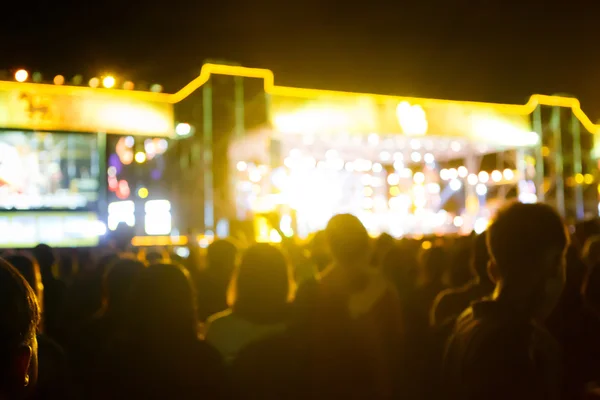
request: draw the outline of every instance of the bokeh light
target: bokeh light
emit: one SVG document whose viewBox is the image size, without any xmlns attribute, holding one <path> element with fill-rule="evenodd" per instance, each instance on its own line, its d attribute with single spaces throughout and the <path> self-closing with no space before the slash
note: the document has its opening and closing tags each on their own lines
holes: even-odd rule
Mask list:
<svg viewBox="0 0 600 400">
<path fill-rule="evenodd" d="M 135 154 L 135 161 L 140 164 L 145 162 L 147 157 L 145 153 L 140 151 Z"/>
<path fill-rule="evenodd" d="M 28 79 L 29 75 L 29 74 L 26 70 L 22 69 L 19 69 L 19 70 L 15 72 L 15 80 L 18 82 L 24 82 Z"/>
<path fill-rule="evenodd" d="M 115 78 L 112 76 L 106 76 L 105 78 L 104 76 L 102 83 L 105 88 L 109 88 L 109 89 L 114 87 L 116 82 Z"/>
</svg>

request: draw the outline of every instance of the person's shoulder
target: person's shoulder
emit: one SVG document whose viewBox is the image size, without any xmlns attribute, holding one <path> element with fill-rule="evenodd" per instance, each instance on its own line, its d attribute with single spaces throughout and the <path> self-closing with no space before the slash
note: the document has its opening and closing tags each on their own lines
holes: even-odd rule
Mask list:
<svg viewBox="0 0 600 400">
<path fill-rule="evenodd" d="M 232 309 L 229 309 L 222 311 L 212 315 L 207 319 L 207 326 L 212 326 L 221 324 L 233 318 L 233 314 Z"/>
<path fill-rule="evenodd" d="M 472 285 L 468 285 L 458 288 L 450 288 L 442 290 L 436 297 L 430 311 L 430 324 L 434 326 L 445 322 L 449 319 L 457 317 L 468 307 L 471 300 L 470 293 Z"/>
</svg>

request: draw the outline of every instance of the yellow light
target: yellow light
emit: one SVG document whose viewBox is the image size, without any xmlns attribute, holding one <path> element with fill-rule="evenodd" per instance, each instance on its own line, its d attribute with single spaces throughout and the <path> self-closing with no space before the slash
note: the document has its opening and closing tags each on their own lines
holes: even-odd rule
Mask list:
<svg viewBox="0 0 600 400">
<path fill-rule="evenodd" d="M 60 75 L 56 75 L 58 76 L 55 76 L 53 81 L 55 85 L 63 85 L 65 81 L 65 80 L 64 76 Z"/>
<path fill-rule="evenodd" d="M 489 180 L 489 174 L 485 171 L 481 171 L 478 176 L 481 183 L 487 183 Z"/>
<path fill-rule="evenodd" d="M 109 88 L 109 89 L 114 87 L 116 82 L 115 78 L 112 76 L 106 76 L 105 78 L 104 76 L 102 83 L 105 88 Z"/>
<path fill-rule="evenodd" d="M 144 199 L 148 197 L 149 193 L 148 189 L 144 187 L 143 187 L 138 190 L 138 196 L 142 199 Z"/>
<path fill-rule="evenodd" d="M 89 80 L 89 86 L 93 88 L 97 88 L 100 84 L 100 82 L 99 78 L 95 77 L 94 77 Z"/>
<path fill-rule="evenodd" d="M 460 216 L 456 216 L 453 220 L 453 224 L 457 227 L 462 227 L 464 222 L 462 217 Z"/>
<path fill-rule="evenodd" d="M 247 163 L 243 161 L 239 161 L 236 166 L 237 170 L 241 172 L 246 171 L 248 166 L 247 167 Z"/>
<path fill-rule="evenodd" d="M 429 241 L 424 241 L 421 246 L 424 250 L 428 250 L 432 248 L 432 243 Z"/>
<path fill-rule="evenodd" d="M 373 190 L 372 188 L 367 186 L 367 187 L 364 188 L 364 196 L 365 196 L 369 197 L 373 195 Z"/>
<path fill-rule="evenodd" d="M 271 229 L 270 233 L 269 234 L 269 238 L 270 242 L 275 243 L 280 243 L 282 242 L 282 238 L 278 231 L 275 229 Z"/>
<path fill-rule="evenodd" d="M 492 180 L 495 182 L 500 182 L 502 179 L 502 172 L 498 171 L 499 170 L 494 170 L 491 175 Z"/>
<path fill-rule="evenodd" d="M 591 174 L 585 174 L 584 177 L 584 183 L 587 185 L 591 185 L 594 181 L 594 176 Z"/>
<path fill-rule="evenodd" d="M 504 179 L 508 181 L 510 181 L 514 179 L 514 171 L 510 169 L 505 169 L 503 173 Z"/>
<path fill-rule="evenodd" d="M 600 196 L 600 185 L 599 183 L 597 187 L 598 193 Z"/>
<path fill-rule="evenodd" d="M 387 181 L 390 186 L 397 185 L 400 181 L 400 177 L 398 174 L 394 173 L 393 173 L 388 176 Z"/>
<path fill-rule="evenodd" d="M 389 191 L 391 196 L 398 196 L 401 192 L 399 187 L 395 186 L 392 186 Z"/>
<path fill-rule="evenodd" d="M 188 238 L 185 236 L 136 236 L 131 240 L 132 245 L 136 247 L 166 246 L 184 246 L 188 244 Z"/>
<path fill-rule="evenodd" d="M 398 104 L 396 111 L 397 118 L 401 128 L 406 135 L 421 136 L 426 134 L 428 129 L 428 121 L 424 109 L 419 105 L 412 105 L 407 101 L 403 101 Z"/>
<path fill-rule="evenodd" d="M 473 186 L 477 184 L 478 183 L 478 179 L 477 175 L 473 174 L 470 174 L 467 179 L 468 183 Z"/>
<path fill-rule="evenodd" d="M 15 80 L 18 82 L 24 82 L 28 79 L 29 75 L 30 74 L 26 71 L 27 70 L 21 69 L 15 72 Z"/>
<path fill-rule="evenodd" d="M 257 183 L 261 181 L 262 177 L 259 170 L 257 169 L 253 169 L 249 171 L 249 180 L 254 183 Z"/>
<path fill-rule="evenodd" d="M 543 146 L 542 149 L 542 156 L 544 157 L 548 157 L 550 155 L 550 151 L 549 147 L 545 146 Z"/>
<path fill-rule="evenodd" d="M 135 155 L 135 161 L 140 164 L 145 162 L 146 160 L 146 154 L 143 152 L 137 152 Z"/>
<path fill-rule="evenodd" d="M 425 176 L 424 173 L 420 172 L 416 172 L 413 177 L 414 182 L 418 184 L 423 184 L 425 180 Z"/>
<path fill-rule="evenodd" d="M 583 174 L 579 174 L 581 173 L 575 175 L 575 182 L 578 184 L 583 184 L 584 182 L 584 178 Z"/>
<path fill-rule="evenodd" d="M 187 123 L 180 123 L 176 125 L 175 131 L 178 136 L 185 136 L 190 134 L 191 132 L 191 125 Z"/>
<path fill-rule="evenodd" d="M 134 90 L 135 86 L 133 82 L 129 81 L 127 81 L 123 83 L 123 89 L 126 90 Z"/>
</svg>

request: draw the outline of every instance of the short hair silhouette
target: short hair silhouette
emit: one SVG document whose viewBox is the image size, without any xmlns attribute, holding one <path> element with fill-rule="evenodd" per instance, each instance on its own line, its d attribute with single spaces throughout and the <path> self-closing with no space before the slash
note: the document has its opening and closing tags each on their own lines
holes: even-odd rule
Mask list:
<svg viewBox="0 0 600 400">
<path fill-rule="evenodd" d="M 171 338 L 184 338 L 191 339 L 197 336 L 197 323 L 195 303 L 195 295 L 188 272 L 182 266 L 171 264 L 153 264 L 141 271 L 133 288 L 129 312 L 129 334 L 135 337 L 144 337 L 154 340 L 164 337 L 167 342 Z"/>
<path fill-rule="evenodd" d="M 499 211 L 488 231 L 487 242 L 490 255 L 497 266 L 500 274 L 505 279 L 521 275 L 526 272 L 534 272 L 535 268 L 540 266 L 540 261 L 551 253 L 559 256 L 563 254 L 569 242 L 565 226 L 561 218 L 553 208 L 544 204 L 534 204 L 512 203 Z"/>
<path fill-rule="evenodd" d="M 24 382 L 15 382 L 18 371 L 15 371 L 16 358 L 20 348 L 34 344 L 40 317 L 40 311 L 35 294 L 28 283 L 19 272 L 6 261 L 0 258 L 0 381 L 0 393 L 12 392 L 17 385 L 23 387 Z"/>
<path fill-rule="evenodd" d="M 44 276 L 48 275 L 52 273 L 52 268 L 57 261 L 57 257 L 54 250 L 49 246 L 45 244 L 39 244 L 31 251 L 38 262 L 41 269 L 41 271 Z"/>
<path fill-rule="evenodd" d="M 244 253 L 240 264 L 233 278 L 229 295 L 229 301 L 235 312 L 251 320 L 260 322 L 281 316 L 290 298 L 291 284 L 291 276 L 288 263 L 283 253 L 277 248 L 269 244 L 255 244 Z"/>
<path fill-rule="evenodd" d="M 40 296 L 42 287 L 43 289 L 40 267 L 36 259 L 28 255 L 22 254 L 13 254 L 5 257 L 5 260 L 15 268 L 22 275 L 33 290 L 36 296 Z M 38 298 L 38 304 L 43 300 Z"/>
<path fill-rule="evenodd" d="M 217 273 L 224 273 L 226 274 L 231 273 L 235 265 L 238 250 L 234 243 L 229 240 L 223 239 L 219 239 L 210 244 L 207 249 L 207 269 Z"/>
<path fill-rule="evenodd" d="M 325 232 L 332 255 L 336 261 L 343 263 L 351 263 L 369 256 L 370 239 L 366 229 L 360 220 L 352 214 L 339 214 L 331 218 L 327 226 Z"/>
</svg>

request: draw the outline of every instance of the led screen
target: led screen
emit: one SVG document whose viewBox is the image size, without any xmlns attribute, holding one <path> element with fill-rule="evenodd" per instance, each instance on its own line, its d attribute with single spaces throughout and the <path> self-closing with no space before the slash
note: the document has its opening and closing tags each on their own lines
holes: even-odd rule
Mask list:
<svg viewBox="0 0 600 400">
<path fill-rule="evenodd" d="M 99 173 L 97 141 L 96 135 L 22 131 L 0 131 L 0 209 L 5 210 L 15 209 L 20 210 L 95 210 L 97 206 L 99 185 Z"/>
</svg>

